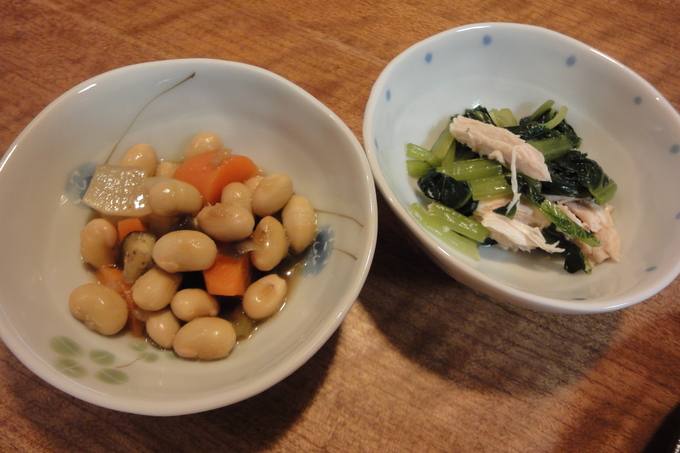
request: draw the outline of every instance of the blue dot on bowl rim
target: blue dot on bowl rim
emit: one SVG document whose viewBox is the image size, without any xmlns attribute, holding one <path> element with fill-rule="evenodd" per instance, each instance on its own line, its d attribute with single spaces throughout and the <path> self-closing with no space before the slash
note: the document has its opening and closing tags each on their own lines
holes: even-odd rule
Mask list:
<svg viewBox="0 0 680 453">
<path fill-rule="evenodd" d="M 680 212 L 676 214 L 675 218 L 676 220 L 680 220 Z"/>
<path fill-rule="evenodd" d="M 484 35 L 483 40 L 483 44 L 486 46 L 490 45 L 492 41 L 492 37 L 489 35 Z"/>
<path fill-rule="evenodd" d="M 425 55 L 425 59 L 426 63 L 430 63 L 432 60 L 433 55 L 431 54 L 433 53 L 429 52 Z"/>
<path fill-rule="evenodd" d="M 389 101 L 390 101 L 391 97 L 391 91 L 388 89 L 386 92 L 386 100 Z"/>
<path fill-rule="evenodd" d="M 675 154 L 679 153 L 680 151 L 680 145 L 678 144 L 673 144 L 670 149 L 670 153 Z"/>
<path fill-rule="evenodd" d="M 648 272 L 652 272 L 656 270 L 657 268 L 657 266 L 652 266 L 648 267 L 645 271 Z"/>
<path fill-rule="evenodd" d="M 569 67 L 574 66 L 576 62 L 576 56 L 574 55 L 570 55 L 566 60 L 566 65 Z"/>
<path fill-rule="evenodd" d="M 375 150 L 379 150 L 378 142 L 377 139 L 374 139 L 374 147 L 377 149 Z"/>
<path fill-rule="evenodd" d="M 634 98 L 634 102 L 636 105 L 640 105 L 642 102 L 642 98 L 641 96 L 637 96 Z"/>
</svg>

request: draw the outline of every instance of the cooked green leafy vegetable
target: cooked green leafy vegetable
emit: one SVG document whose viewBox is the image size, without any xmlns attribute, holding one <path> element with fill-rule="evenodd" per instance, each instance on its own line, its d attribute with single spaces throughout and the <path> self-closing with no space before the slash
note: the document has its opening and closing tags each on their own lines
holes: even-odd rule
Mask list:
<svg viewBox="0 0 680 453">
<path fill-rule="evenodd" d="M 581 226 L 571 219 L 554 203 L 545 198 L 545 196 L 538 191 L 538 181 L 534 180 L 523 175 L 518 176 L 518 190 L 526 197 L 524 198 L 535 206 L 557 227 L 572 238 L 578 239 L 582 241 L 586 244 L 595 247 L 600 246 L 599 240 L 591 233 L 587 231 Z"/>
<path fill-rule="evenodd" d="M 440 172 L 434 168 L 429 170 L 426 174 L 418 179 L 418 185 L 425 196 L 442 204 L 456 210 L 464 215 L 472 215 L 477 204 L 472 198 L 472 191 L 469 183 L 457 180 Z"/>
<path fill-rule="evenodd" d="M 582 251 L 576 244 L 567 239 L 564 233 L 558 230 L 555 224 L 554 224 L 540 231 L 543 235 L 548 243 L 557 243 L 557 246 L 564 249 L 564 252 L 559 253 L 564 257 L 564 269 L 570 273 L 575 273 L 579 271 L 583 271 L 588 274 L 591 274 L 592 268 Z"/>
<path fill-rule="evenodd" d="M 414 203 L 409 206 L 408 210 L 412 217 L 418 221 L 423 227 L 441 240 L 446 244 L 463 254 L 475 260 L 479 260 L 480 256 L 477 242 L 461 235 L 452 230 L 440 219 L 433 215 L 430 215 L 419 203 Z"/>
<path fill-rule="evenodd" d="M 593 264 L 609 258 L 618 260 L 618 250 L 611 243 L 603 244 L 598 237 L 597 230 L 591 231 L 588 222 L 578 217 L 584 214 L 586 219 L 596 217 L 603 223 L 597 228 L 613 228 L 609 214 L 611 207 L 601 208 L 612 199 L 617 189 L 617 183 L 607 175 L 599 164 L 579 150 L 582 141 L 566 118 L 568 110 L 564 105 L 557 110 L 549 99 L 531 114 L 518 120 L 510 109 L 488 109 L 480 105 L 450 117 L 452 124 L 443 129 L 430 149 L 410 143 L 407 147 L 407 173 L 417 179 L 417 185 L 425 196 L 432 200 L 427 210 L 417 203 L 409 207 L 409 212 L 430 231 L 441 229 L 436 235 L 469 256 L 477 255 L 470 253 L 470 243 L 459 239 L 472 240 L 479 245 L 507 241 L 498 245 L 517 250 L 530 250 L 536 247 L 564 257 L 564 269 L 571 273 L 581 271 L 589 274 Z M 519 158 L 528 159 L 514 150 L 518 142 L 524 152 L 535 153 L 543 170 L 531 178 L 517 170 L 523 168 L 530 173 L 526 160 L 521 168 Z M 506 227 L 517 230 L 501 233 L 488 229 L 484 221 L 494 215 L 494 228 Z M 494 140 L 508 140 L 499 148 L 493 148 Z M 493 139 L 485 142 L 485 135 L 491 128 Z M 495 134 L 498 127 L 512 133 Z M 522 234 L 527 234 L 528 243 L 521 243 Z M 592 254 L 594 249 L 601 249 L 606 252 Z M 490 153 L 495 149 L 504 156 Z M 521 225 L 515 222 L 535 222 Z M 489 126 L 475 128 L 482 123 Z M 515 247 L 513 240 L 520 240 Z"/>
<path fill-rule="evenodd" d="M 592 196 L 597 204 L 603 204 L 609 201 L 614 195 L 617 189 L 617 183 L 609 178 L 598 163 L 588 158 L 586 154 L 573 149 L 558 159 L 548 162 L 547 165 L 552 177 L 552 181 L 542 183 L 542 189 L 545 194 L 561 195 L 580 198 Z"/>
</svg>

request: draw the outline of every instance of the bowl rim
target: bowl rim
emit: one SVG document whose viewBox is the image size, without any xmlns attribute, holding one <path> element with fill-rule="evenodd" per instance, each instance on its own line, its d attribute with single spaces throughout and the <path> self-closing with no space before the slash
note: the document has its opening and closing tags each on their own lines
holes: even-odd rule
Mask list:
<svg viewBox="0 0 680 453">
<path fill-rule="evenodd" d="M 231 390 L 183 400 L 150 401 L 118 397 L 111 393 L 103 393 L 73 381 L 57 371 L 48 363 L 21 338 L 4 309 L 3 297 L 0 293 L 0 338 L 17 359 L 33 373 L 52 386 L 80 400 L 105 408 L 123 412 L 154 416 L 174 416 L 202 412 L 231 405 L 256 395 L 272 387 L 292 374 L 305 364 L 328 340 L 337 330 L 356 301 L 368 275 L 374 257 L 377 241 L 378 225 L 377 196 L 372 173 L 364 150 L 356 136 L 342 119 L 323 103 L 298 85 L 282 76 L 261 67 L 241 62 L 206 58 L 183 58 L 143 62 L 116 68 L 94 76 L 74 86 L 53 100 L 37 115 L 29 123 L 13 141 L 0 160 L 0 174 L 12 169 L 6 165 L 22 141 L 64 102 L 85 87 L 151 68 L 194 66 L 200 65 L 213 69 L 232 69 L 250 72 L 267 78 L 273 82 L 290 90 L 322 115 L 329 117 L 350 145 L 354 156 L 364 173 L 362 184 L 366 187 L 367 197 L 365 201 L 368 218 L 364 226 L 368 241 L 362 256 L 357 257 L 355 278 L 347 284 L 344 294 L 339 298 L 338 305 L 339 311 L 316 328 L 303 344 L 293 350 L 285 360 L 280 360 L 264 375 L 254 377 L 245 383 L 239 391 Z"/>
<path fill-rule="evenodd" d="M 641 76 L 617 60 L 594 48 L 576 39 L 553 30 L 533 25 L 508 22 L 484 22 L 463 25 L 437 33 L 408 47 L 387 64 L 373 85 L 366 105 L 362 130 L 364 145 L 376 184 L 380 192 L 386 199 L 392 211 L 406 227 L 409 233 L 415 237 L 417 245 L 444 271 L 463 284 L 497 299 L 510 302 L 521 307 L 541 311 L 565 314 L 595 314 L 619 310 L 641 302 L 655 295 L 675 280 L 680 273 L 680 260 L 673 266 L 656 285 L 644 291 L 636 292 L 637 296 L 619 296 L 615 302 L 605 300 L 592 302 L 586 305 L 581 301 L 572 301 L 537 295 L 511 286 L 496 280 L 469 265 L 439 240 L 425 231 L 408 213 L 399 201 L 384 175 L 379 163 L 373 135 L 375 111 L 384 88 L 393 71 L 397 67 L 412 54 L 433 43 L 442 39 L 452 39 L 454 35 L 464 32 L 481 29 L 502 29 L 514 31 L 526 31 L 543 34 L 551 39 L 560 41 L 571 47 L 590 51 L 603 58 L 603 62 L 614 66 L 618 70 L 624 72 L 643 88 L 652 94 L 663 108 L 680 120 L 678 113 L 659 91 Z"/>
</svg>

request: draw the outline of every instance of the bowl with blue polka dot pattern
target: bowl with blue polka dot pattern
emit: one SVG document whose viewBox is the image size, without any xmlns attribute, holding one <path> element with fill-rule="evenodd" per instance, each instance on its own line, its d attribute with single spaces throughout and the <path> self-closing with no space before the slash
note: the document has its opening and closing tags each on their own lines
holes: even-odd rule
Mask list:
<svg viewBox="0 0 680 453">
<path fill-rule="evenodd" d="M 453 278 L 492 297 L 536 310 L 577 314 L 597 313 L 621 309 L 650 298 L 671 283 L 680 271 L 680 202 L 675 195 L 680 188 L 680 179 L 676 175 L 680 160 L 680 116 L 668 101 L 648 82 L 618 61 L 587 45 L 563 34 L 535 26 L 506 23 L 485 23 L 464 26 L 443 32 L 413 45 L 389 63 L 374 84 L 366 107 L 363 128 L 364 144 L 377 185 L 394 212 L 427 255 Z M 597 161 L 618 184 L 618 190 L 611 202 L 615 207 L 612 216 L 622 239 L 620 262 L 602 262 L 589 274 L 564 272 L 560 261 L 534 253 L 513 253 L 494 248 L 482 248 L 479 262 L 461 255 L 425 231 L 408 213 L 408 205 L 420 200 L 414 178 L 408 176 L 405 163 L 408 142 L 430 147 L 451 116 L 480 104 L 488 108 L 510 108 L 519 117 L 529 114 L 547 99 L 568 108 L 567 119 L 583 139 L 581 150 Z"/>
</svg>

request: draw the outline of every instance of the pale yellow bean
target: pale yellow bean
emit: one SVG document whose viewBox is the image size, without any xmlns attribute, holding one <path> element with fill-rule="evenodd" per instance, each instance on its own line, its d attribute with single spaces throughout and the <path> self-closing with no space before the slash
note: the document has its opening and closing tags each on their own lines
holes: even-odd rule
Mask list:
<svg viewBox="0 0 680 453">
<path fill-rule="evenodd" d="M 251 235 L 255 226 L 255 219 L 250 211 L 240 206 L 217 203 L 218 204 L 205 206 L 197 215 L 198 224 L 200 229 L 214 239 L 218 241 L 229 242 L 243 240 Z"/>
<path fill-rule="evenodd" d="M 182 274 L 176 273 L 171 273 L 157 267 L 153 267 L 138 278 L 132 286 L 132 297 L 135 303 L 143 310 L 155 311 L 163 309 L 169 305 L 177 290 L 182 280 Z"/>
<path fill-rule="evenodd" d="M 221 196 L 220 202 L 224 204 L 240 206 L 252 213 L 252 191 L 246 184 L 239 182 L 233 182 L 224 187 Z"/>
<path fill-rule="evenodd" d="M 223 149 L 223 143 L 220 137 L 216 133 L 210 132 L 203 132 L 194 136 L 187 147 L 184 154 L 184 158 L 188 159 L 202 153 L 219 150 Z"/>
<path fill-rule="evenodd" d="M 255 245 L 255 249 L 250 252 L 252 264 L 258 269 L 262 271 L 269 271 L 279 264 L 283 258 L 287 255 L 289 246 L 288 239 L 281 223 L 275 218 L 271 216 L 267 216 L 259 221 L 252 235 L 252 239 Z"/>
<path fill-rule="evenodd" d="M 217 247 L 213 239 L 212 239 L 203 232 L 188 230 L 171 231 L 157 240 L 153 252 L 153 257 L 156 264 L 165 271 L 173 273 L 177 272 L 198 271 L 205 270 L 212 266 L 217 256 Z"/>
<path fill-rule="evenodd" d="M 245 312 L 250 318 L 257 320 L 269 317 L 278 311 L 282 305 L 287 291 L 287 284 L 284 279 L 275 274 L 269 274 L 252 283 L 246 290 L 242 301 L 242 305 Z"/>
<path fill-rule="evenodd" d="M 316 213 L 310 202 L 304 196 L 296 194 L 292 196 L 282 211 L 281 217 L 283 226 L 287 234 L 290 241 L 290 246 L 296 253 L 300 253 L 311 244 L 315 237 L 317 232 L 317 228 Z"/>
<path fill-rule="evenodd" d="M 170 217 L 186 214 L 194 215 L 200 211 L 203 205 L 203 199 L 199 191 L 195 187 L 188 183 L 175 179 L 170 178 L 160 180 L 151 187 L 148 194 L 148 205 L 153 213 L 161 216 Z"/>
<path fill-rule="evenodd" d="M 205 290 L 198 288 L 189 288 L 178 291 L 172 299 L 170 306 L 173 313 L 178 319 L 185 321 L 190 321 L 197 318 L 207 316 L 215 317 L 219 312 L 220 306 L 215 297 L 209 294 Z"/>
<path fill-rule="evenodd" d="M 173 346 L 176 353 L 181 357 L 190 359 L 211 360 L 220 359 L 226 357 L 234 347 L 236 340 L 236 333 L 230 322 L 222 318 L 216 317 L 201 317 L 193 320 L 182 326 L 175 336 Z"/>
<path fill-rule="evenodd" d="M 163 348 L 172 348 L 175 335 L 180 328 L 180 322 L 170 309 L 162 310 L 150 313 L 145 323 L 146 331 L 147 335 L 159 346 Z"/>
<path fill-rule="evenodd" d="M 252 192 L 252 206 L 254 213 L 258 216 L 263 217 L 274 214 L 283 208 L 290 198 L 293 191 L 293 184 L 290 177 L 282 173 L 274 173 L 264 177 Z"/>
<path fill-rule="evenodd" d="M 256 190 L 255 189 L 264 178 L 265 177 L 261 175 L 257 175 L 250 178 L 244 182 L 244 184 L 251 192 L 251 197 L 252 195 L 252 191 Z"/>
<path fill-rule="evenodd" d="M 156 169 L 155 175 L 161 177 L 173 177 L 175 172 L 180 164 L 178 163 L 167 161 L 159 163 Z"/>
<path fill-rule="evenodd" d="M 155 150 L 150 144 L 137 144 L 129 149 L 124 155 L 121 161 L 121 165 L 126 166 L 134 166 L 143 169 L 146 173 L 146 177 L 152 177 L 156 175 L 158 163 L 158 158 Z"/>
<path fill-rule="evenodd" d="M 126 325 L 128 318 L 128 309 L 127 304 L 123 298 L 115 291 L 107 286 L 96 283 L 88 283 L 80 286 L 74 289 L 69 298 L 69 307 L 71 312 L 76 318 L 80 320 L 90 329 L 105 335 L 112 335 L 121 331 Z"/>
<path fill-rule="evenodd" d="M 117 229 L 109 221 L 102 218 L 98 218 L 90 221 L 80 233 L 80 251 L 83 261 L 97 268 L 116 264 L 119 252 Z"/>
</svg>

